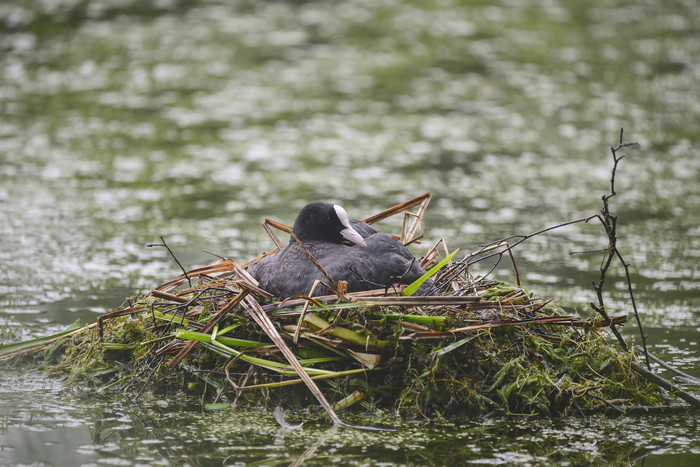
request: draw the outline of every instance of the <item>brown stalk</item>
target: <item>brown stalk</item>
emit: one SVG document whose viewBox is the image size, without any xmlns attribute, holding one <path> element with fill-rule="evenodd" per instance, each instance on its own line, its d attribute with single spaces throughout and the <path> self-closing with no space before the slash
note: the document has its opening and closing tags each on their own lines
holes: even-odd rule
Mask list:
<svg viewBox="0 0 700 467">
<path fill-rule="evenodd" d="M 414 207 L 422 203 L 426 203 L 426 208 L 432 195 L 429 192 L 392 207 L 363 220 L 366 224 L 372 224 Z"/>
<path fill-rule="evenodd" d="M 155 297 L 180 303 L 187 303 L 191 301 L 190 299 L 180 296 L 172 294 L 158 290 L 152 290 L 151 295 Z"/>
<path fill-rule="evenodd" d="M 373 297 L 356 299 L 351 297 L 352 302 L 369 305 L 382 306 L 425 306 L 448 305 L 453 305 L 472 304 L 481 301 L 481 297 L 475 296 L 398 296 L 394 297 Z"/>
<path fill-rule="evenodd" d="M 298 344 L 298 340 L 306 312 L 310 303 L 314 300 L 310 299 L 306 300 L 303 308 L 300 314 L 296 329 L 294 333 L 293 342 L 296 346 Z M 308 296 L 312 298 L 315 292 L 316 288 L 323 282 L 316 280 L 312 286 Z"/>
<path fill-rule="evenodd" d="M 425 254 L 421 262 L 421 267 L 425 268 L 437 258 L 439 254 L 438 249 L 439 245 L 442 244 L 444 248 L 446 257 L 449 255 L 444 239 L 441 237 L 436 243 L 431 246 Z"/>
<path fill-rule="evenodd" d="M 407 245 L 423 237 L 422 221 L 432 196 L 429 192 L 421 203 L 412 223 L 407 232 L 402 228 L 402 244 Z M 419 237 L 416 235 L 419 229 L 421 233 Z M 409 217 L 405 217 L 406 220 Z"/>
<path fill-rule="evenodd" d="M 254 320 L 280 350 L 285 358 L 298 374 L 328 414 L 335 426 L 348 426 L 340 420 L 323 394 L 315 383 L 301 365 L 294 354 L 286 344 L 270 319 L 256 300 L 252 296 L 248 296 L 245 303 L 243 305 Z"/>
<path fill-rule="evenodd" d="M 328 280 L 331 287 L 337 294 L 337 287 L 335 282 L 330 276 L 323 268 L 314 257 L 304 244 L 300 241 L 296 235 L 292 231 L 291 235 L 296 241 L 308 257 L 319 270 L 326 278 Z"/>
<path fill-rule="evenodd" d="M 687 402 L 694 408 L 700 408 L 700 399 L 685 391 L 633 361 L 630 364 L 633 370 L 642 376 Z"/>
<path fill-rule="evenodd" d="M 188 278 L 194 278 L 206 275 L 218 274 L 235 271 L 232 261 L 228 259 L 223 259 L 211 265 L 204 267 L 192 269 L 185 274 L 180 275 L 160 285 L 156 290 L 168 292 L 178 287 L 188 281 Z"/>
<path fill-rule="evenodd" d="M 279 250 L 283 249 L 285 247 L 280 240 L 271 228 L 272 227 L 276 228 L 291 235 L 292 231 L 292 228 L 286 225 L 276 221 L 266 218 L 262 225 Z"/>
<path fill-rule="evenodd" d="M 614 318 L 605 322 L 599 322 L 587 320 L 582 320 L 575 316 L 555 317 L 533 318 L 518 320 L 509 320 L 486 323 L 458 328 L 447 331 L 434 331 L 430 332 L 414 333 L 401 337 L 402 340 L 415 339 L 439 339 L 450 338 L 468 332 L 482 329 L 503 327 L 510 326 L 518 326 L 538 324 L 566 325 L 570 326 L 597 327 L 609 326 L 611 324 L 620 324 L 627 321 L 627 315 L 612 317 Z"/>
</svg>

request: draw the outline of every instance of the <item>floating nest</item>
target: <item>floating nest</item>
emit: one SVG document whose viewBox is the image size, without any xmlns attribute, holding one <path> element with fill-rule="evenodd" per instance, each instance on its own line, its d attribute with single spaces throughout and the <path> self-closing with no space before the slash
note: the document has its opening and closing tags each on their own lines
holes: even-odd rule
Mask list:
<svg viewBox="0 0 700 467">
<path fill-rule="evenodd" d="M 207 403 L 217 405 L 307 407 L 325 399 L 335 402 L 331 412 L 352 404 L 364 411 L 391 410 L 407 416 L 423 415 L 427 417 L 483 413 L 552 414 L 586 413 L 603 409 L 621 412 L 631 407 L 656 406 L 664 402 L 655 384 L 638 373 L 635 351 L 618 351 L 605 340 L 603 328 L 626 322 L 627 316 L 585 319 L 567 314 L 549 300 L 537 297 L 521 286 L 471 274 L 470 266 L 484 258 L 511 258 L 517 283 L 518 275 L 512 255 L 512 245 L 500 241 L 455 261 L 441 240 L 430 249 L 422 261 L 434 281 L 427 296 L 413 297 L 409 290 L 388 284 L 384 289 L 344 294 L 342 282 L 325 284 L 332 294 L 312 298 L 300 297 L 280 302 L 259 287 L 246 270 L 248 264 L 224 258 L 209 266 L 191 270 L 145 294 L 131 297 L 117 310 L 43 348 L 52 371 L 70 375 L 67 380 L 104 391 L 125 392 L 136 395 L 146 390 L 167 395 L 193 391 Z M 406 214 L 400 240 L 407 245 L 421 240 L 421 219 L 431 197 L 428 193 L 365 220 L 371 223 L 418 206 L 418 213 Z M 282 246 L 269 226 L 288 231 L 289 227 L 267 220 L 265 225 L 278 247 Z"/>
</svg>

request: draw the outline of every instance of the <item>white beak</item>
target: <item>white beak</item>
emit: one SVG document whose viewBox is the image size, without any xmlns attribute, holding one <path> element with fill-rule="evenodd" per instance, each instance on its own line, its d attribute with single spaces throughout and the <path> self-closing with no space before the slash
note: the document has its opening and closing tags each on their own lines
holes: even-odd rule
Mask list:
<svg viewBox="0 0 700 467">
<path fill-rule="evenodd" d="M 350 222 L 348 216 L 346 212 L 342 207 L 338 205 L 334 205 L 334 208 L 339 219 L 341 223 L 345 228 L 339 232 L 345 239 L 362 246 L 366 246 L 366 242 L 358 232 L 351 227 Z"/>
<path fill-rule="evenodd" d="M 362 246 L 366 246 L 366 242 L 358 232 L 351 227 L 349 226 L 339 232 L 346 239 L 354 243 Z"/>
</svg>

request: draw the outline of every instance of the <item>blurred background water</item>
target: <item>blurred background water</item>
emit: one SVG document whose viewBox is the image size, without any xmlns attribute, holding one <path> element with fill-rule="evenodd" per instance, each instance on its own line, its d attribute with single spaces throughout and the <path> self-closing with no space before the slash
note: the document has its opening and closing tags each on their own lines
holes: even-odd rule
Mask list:
<svg viewBox="0 0 700 467">
<path fill-rule="evenodd" d="M 698 377 L 700 158 L 700 4 L 694 0 L 582 0 L 577 2 L 512 0 L 337 1 L 4 0 L 0 12 L 0 343 L 36 337 L 60 330 L 78 318 L 91 321 L 140 289 L 148 290 L 180 272 L 165 250 L 145 247 L 163 236 L 186 268 L 213 262 L 210 252 L 244 261 L 273 246 L 259 225 L 266 216 L 291 224 L 298 209 L 313 199 L 341 202 L 353 218 L 362 218 L 429 190 L 434 197 L 425 220 L 425 238 L 469 251 L 485 243 L 596 213 L 609 187 L 612 147 L 624 127 L 626 140 L 640 143 L 620 165 L 612 207 L 619 216 L 620 249 L 632 266 L 636 297 L 654 352 Z M 4 372 L 0 386 L 0 464 L 189 463 L 289 462 L 310 446 L 324 425 L 281 438 L 270 413 L 254 413 L 257 423 L 244 427 L 252 415 L 216 415 L 218 430 L 203 429 L 211 414 L 201 415 L 198 406 L 160 402 L 146 408 L 122 402 L 87 400 L 42 375 Z M 393 464 L 515 463 L 566 462 L 568 454 L 581 451 L 591 461 L 693 464 L 700 454 L 696 415 L 614 420 L 535 421 L 527 428 L 481 420 L 437 427 L 403 422 L 399 434 L 374 437 L 344 432 L 330 434 L 306 463 Z M 526 242 L 515 253 L 525 285 L 541 296 L 556 297 L 558 304 L 587 316 L 601 257 L 568 254 L 607 246 L 601 227 L 593 223 L 568 227 Z M 630 312 L 622 270 L 617 267 L 608 280 L 608 305 L 613 314 Z M 399 231 L 399 218 L 382 223 L 386 231 Z M 624 335 L 638 343 L 638 331 L 630 324 Z M 510 281 L 508 267 L 498 273 Z"/>
</svg>

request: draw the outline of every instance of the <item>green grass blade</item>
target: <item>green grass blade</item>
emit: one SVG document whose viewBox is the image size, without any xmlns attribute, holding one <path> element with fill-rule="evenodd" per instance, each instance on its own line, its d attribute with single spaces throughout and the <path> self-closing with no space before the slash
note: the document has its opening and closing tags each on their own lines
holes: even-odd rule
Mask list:
<svg viewBox="0 0 700 467">
<path fill-rule="evenodd" d="M 269 343 L 265 343 L 256 341 L 225 337 L 217 335 L 215 340 L 227 346 L 251 348 L 262 347 L 260 346 L 272 345 Z M 180 335 L 182 333 L 187 335 L 186 339 L 197 340 L 201 340 L 194 337 L 200 337 L 202 342 L 210 342 L 212 338 L 212 335 L 193 331 L 188 331 L 180 330 L 176 336 L 182 338 Z"/>
<path fill-rule="evenodd" d="M 361 347 L 367 347 L 379 349 L 384 349 L 388 344 L 388 342 L 383 340 L 378 339 L 361 332 L 356 332 L 340 326 L 336 326 L 328 330 L 328 334 L 340 339 L 346 342 L 354 344 Z M 325 329 L 330 327 L 330 324 L 322 318 L 317 313 L 311 313 L 305 316 L 304 321 L 309 324 L 319 329 Z"/>
<path fill-rule="evenodd" d="M 203 343 L 212 345 L 219 350 L 231 356 L 236 356 L 240 355 L 241 360 L 284 375 L 297 375 L 296 370 L 290 365 L 250 356 L 236 350 L 222 343 L 219 339 L 215 340 L 210 339 L 212 335 L 183 330 L 178 330 L 176 337 L 181 339 L 190 340 L 195 340 Z M 310 375 L 334 374 L 335 372 L 328 370 L 324 370 L 312 368 L 305 368 L 306 372 Z"/>
<path fill-rule="evenodd" d="M 51 335 L 30 340 L 22 342 L 2 345 L 0 345 L 0 357 L 2 357 L 26 348 L 31 347 L 36 345 L 47 344 L 54 340 L 81 328 L 86 325 L 81 320 L 77 320 L 66 329 Z"/>
<path fill-rule="evenodd" d="M 165 321 L 167 321 L 186 326 L 189 324 L 189 320 L 173 314 L 164 314 L 156 310 L 153 314 L 155 318 Z"/>
<path fill-rule="evenodd" d="M 441 356 L 449 352 L 458 348 L 479 336 L 477 335 L 471 336 L 454 342 L 448 345 L 443 348 L 433 352 L 434 356 Z"/>
<path fill-rule="evenodd" d="M 445 258 L 419 278 L 403 290 L 402 293 L 403 296 L 410 296 L 417 291 L 420 286 L 428 279 L 434 275 L 448 263 L 452 258 L 459 250 L 459 248 Z"/>
<path fill-rule="evenodd" d="M 448 318 L 447 316 L 430 316 L 416 315 L 401 313 L 374 313 L 375 316 L 379 317 L 383 317 L 389 320 L 396 321 L 403 321 L 429 326 L 433 326 L 437 329 L 443 328 Z"/>
</svg>

